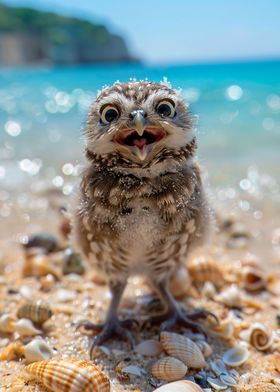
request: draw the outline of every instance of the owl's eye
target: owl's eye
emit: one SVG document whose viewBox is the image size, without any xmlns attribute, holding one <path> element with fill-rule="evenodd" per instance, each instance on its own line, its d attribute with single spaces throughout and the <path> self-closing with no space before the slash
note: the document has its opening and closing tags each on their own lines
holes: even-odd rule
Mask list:
<svg viewBox="0 0 280 392">
<path fill-rule="evenodd" d="M 119 116 L 119 112 L 116 107 L 109 105 L 108 105 L 101 109 L 101 122 L 104 124 L 108 124 L 112 122 L 118 118 Z"/>
<path fill-rule="evenodd" d="M 175 104 L 172 102 L 168 100 L 163 100 L 158 104 L 156 108 L 156 112 L 162 117 L 174 117 L 176 113 L 175 110 Z"/>
</svg>

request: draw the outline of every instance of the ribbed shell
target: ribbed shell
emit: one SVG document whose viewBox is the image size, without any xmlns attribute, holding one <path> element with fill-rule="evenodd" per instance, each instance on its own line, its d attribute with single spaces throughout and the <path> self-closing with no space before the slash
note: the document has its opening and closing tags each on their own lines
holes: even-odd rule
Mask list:
<svg viewBox="0 0 280 392">
<path fill-rule="evenodd" d="M 160 380 L 173 381 L 175 381 L 183 378 L 185 375 L 188 369 L 186 365 L 184 363 L 177 359 L 173 357 L 166 357 L 157 361 L 152 367 L 151 372 L 154 376 Z"/>
<path fill-rule="evenodd" d="M 110 383 L 109 379 L 98 367 L 91 363 L 86 361 L 71 358 L 69 359 L 53 360 L 36 362 L 25 367 L 26 371 L 31 374 L 46 387 L 50 389 L 53 392 L 110 392 Z"/>
<path fill-rule="evenodd" d="M 52 312 L 49 305 L 46 301 L 42 300 L 35 300 L 27 303 L 21 306 L 18 310 L 17 314 L 18 318 L 25 318 L 29 319 L 35 323 L 36 324 L 40 325 L 44 323 L 46 321 L 52 316 Z"/>
<path fill-rule="evenodd" d="M 203 392 L 203 391 L 200 387 L 200 386 L 190 381 L 185 380 L 181 380 L 181 381 L 172 382 L 162 386 L 156 389 L 154 392 Z"/>
<path fill-rule="evenodd" d="M 169 355 L 181 360 L 184 364 L 191 368 L 199 368 L 197 369 L 203 368 L 206 364 L 204 357 L 201 351 L 197 345 L 191 340 L 185 336 L 180 335 L 175 333 L 166 332 L 162 332 L 160 336 L 160 340 L 163 348 Z"/>
<path fill-rule="evenodd" d="M 214 261 L 210 259 L 203 257 L 197 257 L 193 259 L 188 263 L 188 270 L 191 277 L 194 283 L 203 284 L 207 281 L 211 282 L 217 286 L 222 286 L 224 279 L 222 271 L 219 265 Z"/>
</svg>

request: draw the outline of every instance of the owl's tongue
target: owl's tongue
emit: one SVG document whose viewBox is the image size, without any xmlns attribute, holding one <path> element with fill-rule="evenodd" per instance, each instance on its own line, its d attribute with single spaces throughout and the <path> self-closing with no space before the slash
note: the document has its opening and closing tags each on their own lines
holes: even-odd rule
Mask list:
<svg viewBox="0 0 280 392">
<path fill-rule="evenodd" d="M 133 145 L 134 145 L 140 149 L 142 149 L 147 143 L 148 145 L 148 142 L 146 138 L 137 138 L 133 139 Z"/>
</svg>

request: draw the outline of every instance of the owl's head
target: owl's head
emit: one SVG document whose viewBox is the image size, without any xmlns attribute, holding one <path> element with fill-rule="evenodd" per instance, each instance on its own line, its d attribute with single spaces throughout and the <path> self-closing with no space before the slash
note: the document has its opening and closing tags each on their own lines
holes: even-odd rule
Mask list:
<svg viewBox="0 0 280 392">
<path fill-rule="evenodd" d="M 85 132 L 87 152 L 93 156 L 98 157 L 105 163 L 110 157 L 119 158 L 117 162 L 129 167 L 146 167 L 164 152 L 168 157 L 167 151 L 177 152 L 193 140 L 193 135 L 190 116 L 183 98 L 175 91 L 162 83 L 140 82 L 117 83 L 101 91 L 96 100 L 91 107 Z"/>
</svg>

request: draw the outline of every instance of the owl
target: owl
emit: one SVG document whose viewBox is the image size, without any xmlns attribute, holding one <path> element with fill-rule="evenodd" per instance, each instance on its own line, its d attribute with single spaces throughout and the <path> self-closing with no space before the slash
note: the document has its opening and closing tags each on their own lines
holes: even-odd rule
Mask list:
<svg viewBox="0 0 280 392">
<path fill-rule="evenodd" d="M 98 326 L 86 320 L 78 325 L 100 332 L 94 338 L 90 351 L 114 335 L 127 339 L 131 344 L 133 340 L 128 328 L 131 324 L 129 320 L 120 320 L 117 316 L 117 310 L 129 276 L 134 275 L 142 275 L 158 294 L 165 307 L 165 312 L 150 319 L 150 323 L 160 323 L 161 330 L 171 329 L 177 324 L 201 333 L 203 329 L 196 319 L 207 316 L 207 312 L 202 310 L 187 314 L 177 304 L 169 289 L 170 276 L 185 262 L 190 251 L 203 243 L 208 233 L 211 221 L 211 215 L 201 180 L 200 171 L 195 155 L 197 146 L 192 124 L 192 118 L 181 95 L 165 84 L 143 81 L 139 82 L 117 83 L 102 90 L 91 107 L 85 129 L 85 153 L 88 163 L 82 175 L 79 193 L 73 216 L 73 238 L 75 246 L 84 256 L 93 270 L 107 281 L 113 297 L 104 323 Z"/>
</svg>

